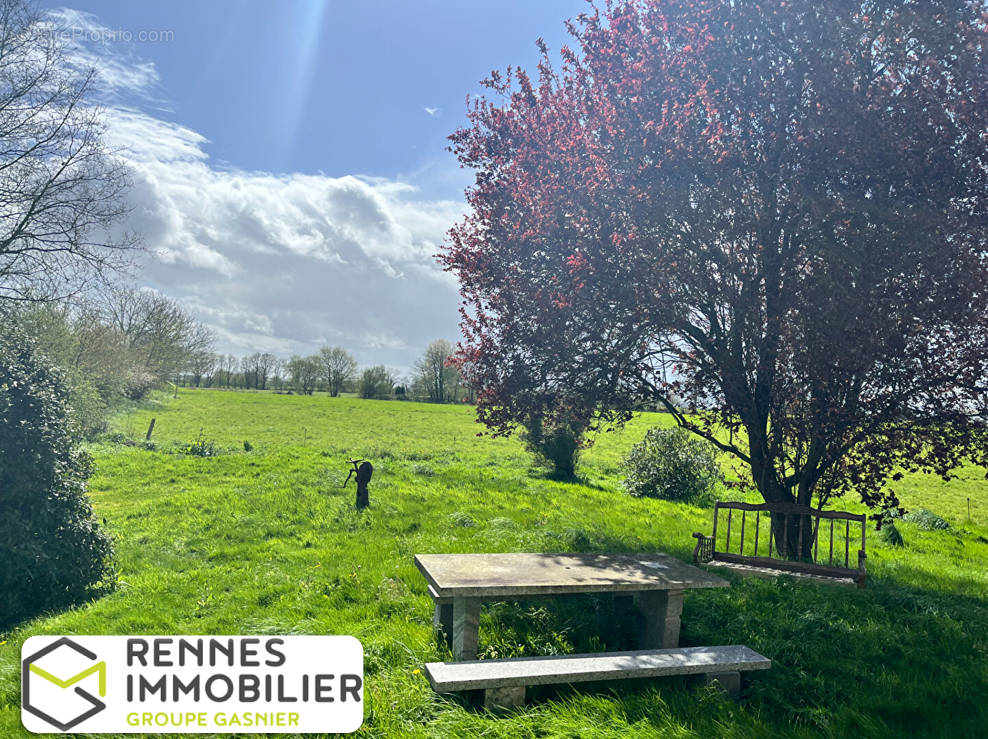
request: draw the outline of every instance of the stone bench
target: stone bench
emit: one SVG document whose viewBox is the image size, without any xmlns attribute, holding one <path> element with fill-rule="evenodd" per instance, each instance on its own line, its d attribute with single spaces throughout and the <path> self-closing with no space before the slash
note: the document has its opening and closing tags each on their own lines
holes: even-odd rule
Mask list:
<svg viewBox="0 0 988 739">
<path fill-rule="evenodd" d="M 540 657 L 429 663 L 425 665 L 426 674 L 434 690 L 442 693 L 483 689 L 486 708 L 507 708 L 523 705 L 527 686 L 677 675 L 703 674 L 709 682 L 715 682 L 731 696 L 737 698 L 740 688 L 740 671 L 769 669 L 772 662 L 744 645 L 666 649 Z"/>
</svg>

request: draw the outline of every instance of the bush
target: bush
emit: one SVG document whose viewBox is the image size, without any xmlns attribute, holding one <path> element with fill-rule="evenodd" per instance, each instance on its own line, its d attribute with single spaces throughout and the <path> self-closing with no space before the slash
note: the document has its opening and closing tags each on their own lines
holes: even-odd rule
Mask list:
<svg viewBox="0 0 988 739">
<path fill-rule="evenodd" d="M 74 421 L 85 438 L 92 439 L 105 432 L 107 428 L 108 404 L 94 385 L 88 381 L 76 379 L 71 385 L 68 401 L 71 408 Z"/>
<path fill-rule="evenodd" d="M 214 442 L 206 438 L 204 432 L 201 428 L 199 433 L 195 439 L 181 448 L 182 453 L 193 456 L 204 457 L 211 457 L 217 454 Z"/>
<path fill-rule="evenodd" d="M 900 547 L 904 546 L 904 541 L 902 536 L 898 529 L 893 522 L 890 521 L 883 524 L 878 534 L 884 543 L 894 547 Z"/>
<path fill-rule="evenodd" d="M 111 540 L 96 522 L 86 491 L 86 482 L 91 472 L 91 458 L 79 449 L 80 431 L 69 417 L 69 390 L 61 375 L 38 354 L 32 341 L 9 330 L 0 334 L 0 510 L 0 594 L 0 628 L 45 610 L 68 606 L 110 590 L 115 582 Z"/>
<path fill-rule="evenodd" d="M 127 398 L 133 401 L 138 401 L 142 400 L 148 396 L 155 385 L 155 377 L 150 373 L 140 370 L 134 372 L 128 377 L 124 387 L 124 393 Z"/>
<path fill-rule="evenodd" d="M 548 421 L 541 417 L 531 418 L 526 424 L 522 438 L 529 452 L 535 456 L 537 463 L 543 466 L 551 467 L 551 476 L 556 479 L 571 480 L 575 478 L 575 470 L 585 426 L 574 419 L 566 422 Z"/>
<path fill-rule="evenodd" d="M 931 531 L 938 530 L 950 530 L 950 524 L 944 519 L 930 510 L 921 508 L 903 515 L 903 520 L 911 523 L 923 530 Z"/>
<path fill-rule="evenodd" d="M 713 445 L 683 429 L 654 427 L 647 432 L 643 440 L 634 446 L 625 459 L 627 474 L 623 484 L 628 493 L 637 497 L 653 497 L 676 501 L 699 501 L 710 497 L 718 483 L 723 483 L 723 476 L 717 461 L 717 454 Z"/>
</svg>

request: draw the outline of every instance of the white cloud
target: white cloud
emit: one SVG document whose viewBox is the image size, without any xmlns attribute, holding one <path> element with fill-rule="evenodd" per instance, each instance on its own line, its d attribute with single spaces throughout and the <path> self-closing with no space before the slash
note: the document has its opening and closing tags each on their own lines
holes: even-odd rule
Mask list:
<svg viewBox="0 0 988 739">
<path fill-rule="evenodd" d="M 141 281 L 183 302 L 217 333 L 219 351 L 240 354 L 266 350 L 282 355 L 312 352 L 325 342 L 350 349 L 361 363 L 410 367 L 429 341 L 438 337 L 456 338 L 456 290 L 449 276 L 440 271 L 433 258 L 446 231 L 465 209 L 456 201 L 418 199 L 416 188 L 401 181 L 355 175 L 332 177 L 297 173 L 277 174 L 214 167 L 205 149 L 209 142 L 199 132 L 142 111 L 149 101 L 156 107 L 161 82 L 154 65 L 133 57 L 130 46 L 118 42 L 72 45 L 75 61 L 98 68 L 105 103 L 108 143 L 131 168 L 130 213 L 125 228 L 143 234 L 149 251 L 158 257 L 144 265 Z M 56 22 L 97 31 L 101 28 L 93 15 L 61 9 L 53 14 Z"/>
<path fill-rule="evenodd" d="M 119 29 L 112 29 L 100 23 L 94 14 L 69 8 L 62 7 L 48 10 L 45 18 L 61 43 L 68 59 L 78 70 L 95 70 L 94 85 L 104 101 L 119 101 L 135 97 L 164 106 L 166 101 L 160 96 L 160 77 L 154 64 L 137 56 L 131 43 L 126 40 L 130 32 Z"/>
<path fill-rule="evenodd" d="M 424 107 L 424 111 L 431 117 L 438 117 L 441 113 L 442 109 L 438 107 Z"/>
</svg>

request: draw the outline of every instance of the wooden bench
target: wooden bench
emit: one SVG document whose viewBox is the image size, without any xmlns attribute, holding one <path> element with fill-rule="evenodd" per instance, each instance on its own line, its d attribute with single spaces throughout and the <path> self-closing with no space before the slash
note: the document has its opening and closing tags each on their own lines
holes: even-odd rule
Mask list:
<svg viewBox="0 0 988 739">
<path fill-rule="evenodd" d="M 703 674 L 708 683 L 716 683 L 732 697 L 737 698 L 740 690 L 740 671 L 770 669 L 772 661 L 745 646 L 732 645 L 557 656 L 430 663 L 425 665 L 426 674 L 435 691 L 443 693 L 483 689 L 486 708 L 508 708 L 522 705 L 525 700 L 525 691 L 527 686 L 677 675 Z"/>
<path fill-rule="evenodd" d="M 712 536 L 697 533 L 692 534 L 698 540 L 693 555 L 694 562 L 726 567 L 744 574 L 771 576 L 786 574 L 840 584 L 865 586 L 865 553 L 867 518 L 864 514 L 822 510 L 803 505 L 783 503 L 752 504 L 739 502 L 715 502 Z M 851 565 L 851 553 L 859 536 L 861 541 L 856 556 L 856 566 Z M 718 525 L 722 509 L 727 511 L 726 521 Z M 819 541 L 821 533 L 826 537 L 822 549 Z M 835 522 L 837 522 L 837 547 L 835 551 Z"/>
</svg>

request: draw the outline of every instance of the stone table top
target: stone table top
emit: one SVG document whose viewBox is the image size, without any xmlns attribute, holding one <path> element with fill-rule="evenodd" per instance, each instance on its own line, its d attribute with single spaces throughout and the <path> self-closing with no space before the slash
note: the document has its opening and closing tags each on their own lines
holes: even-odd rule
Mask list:
<svg viewBox="0 0 988 739">
<path fill-rule="evenodd" d="M 603 592 L 634 592 L 654 590 L 680 590 L 696 588 L 727 587 L 729 583 L 725 580 L 664 553 L 591 553 L 569 554 L 534 553 L 506 553 L 496 554 L 468 553 L 464 554 L 420 554 L 415 556 L 416 565 L 439 597 L 476 597 L 485 598 Z"/>
</svg>

